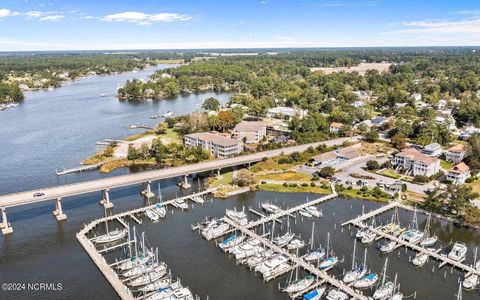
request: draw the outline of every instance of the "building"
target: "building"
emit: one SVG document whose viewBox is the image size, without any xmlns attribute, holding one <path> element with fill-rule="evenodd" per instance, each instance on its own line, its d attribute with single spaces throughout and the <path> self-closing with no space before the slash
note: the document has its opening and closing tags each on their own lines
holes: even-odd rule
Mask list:
<svg viewBox="0 0 480 300">
<path fill-rule="evenodd" d="M 425 154 L 434 157 L 439 157 L 442 153 L 442 148 L 440 144 L 436 143 L 432 143 L 430 144 L 425 146 L 422 151 Z"/>
<path fill-rule="evenodd" d="M 328 151 L 330 152 L 323 153 L 315 156 L 311 158 L 312 163 L 316 166 L 320 165 L 324 165 L 328 164 L 337 158 L 337 155 L 335 151 Z"/>
<path fill-rule="evenodd" d="M 359 100 L 355 101 L 352 103 L 352 106 L 356 108 L 363 107 L 365 104 L 363 101 Z"/>
<path fill-rule="evenodd" d="M 457 144 L 447 149 L 445 156 L 446 156 L 446 160 L 453 163 L 460 163 L 464 158 L 466 154 L 465 146 L 462 144 Z"/>
<path fill-rule="evenodd" d="M 234 131 L 234 135 L 236 138 L 249 144 L 255 143 L 259 143 L 266 135 L 266 127 L 265 123 L 261 122 L 253 122 L 243 121 L 235 126 Z"/>
<path fill-rule="evenodd" d="M 283 107 L 279 106 L 279 107 L 272 108 L 267 110 L 266 116 L 270 118 L 280 117 L 284 118 L 286 117 L 291 118 L 295 117 L 302 118 L 306 116 L 308 111 L 300 109 L 296 109 L 289 107 Z"/>
<path fill-rule="evenodd" d="M 406 174 L 415 176 L 417 175 L 430 176 L 435 174 L 439 171 L 440 167 L 440 161 L 438 158 L 425 155 L 417 150 L 412 148 L 410 148 L 396 154 L 392 159 L 392 164 L 396 169 L 400 168 L 405 170 Z"/>
<path fill-rule="evenodd" d="M 461 162 L 449 170 L 447 174 L 447 179 L 455 183 L 463 184 L 470 175 L 471 174 L 470 169 L 465 163 Z"/>
<path fill-rule="evenodd" d="M 185 146 L 200 146 L 204 149 L 210 151 L 215 157 L 225 158 L 236 155 L 241 153 L 243 149 L 243 144 L 238 140 L 216 134 L 208 132 L 202 133 L 196 133 L 185 135 L 184 140 Z"/>
<path fill-rule="evenodd" d="M 351 147 L 347 147 L 339 149 L 336 151 L 337 155 L 337 158 L 341 160 L 346 161 L 356 158 L 360 156 L 360 153 L 357 151 L 356 146 L 349 146 Z"/>
<path fill-rule="evenodd" d="M 370 97 L 367 91 L 359 90 L 353 92 L 358 98 L 362 100 L 366 100 L 370 99 Z"/>
<path fill-rule="evenodd" d="M 338 134 L 343 126 L 343 124 L 336 122 L 332 122 L 330 125 L 329 129 L 330 133 Z"/>
<path fill-rule="evenodd" d="M 422 99 L 422 94 L 418 93 L 414 93 L 412 94 L 411 94 L 410 98 L 414 99 L 414 101 L 421 101 Z"/>
</svg>

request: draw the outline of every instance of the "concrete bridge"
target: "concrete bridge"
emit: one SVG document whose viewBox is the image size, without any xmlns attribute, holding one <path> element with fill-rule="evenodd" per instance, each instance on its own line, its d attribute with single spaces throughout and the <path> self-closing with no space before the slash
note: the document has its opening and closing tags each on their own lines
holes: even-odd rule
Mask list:
<svg viewBox="0 0 480 300">
<path fill-rule="evenodd" d="M 321 144 L 329 146 L 340 145 L 345 142 L 355 142 L 359 141 L 359 137 L 351 137 L 349 138 L 340 138 L 332 140 L 277 149 L 246 155 L 224 159 L 219 159 L 195 164 L 125 175 L 105 178 L 66 185 L 62 185 L 17 193 L 0 195 L 0 207 L 2 207 L 2 222 L 0 225 L 4 234 L 12 232 L 12 228 L 7 219 L 6 208 L 41 202 L 54 200 L 55 204 L 55 209 L 54 214 L 58 220 L 65 220 L 66 216 L 62 209 L 61 199 L 67 197 L 96 192 L 102 192 L 101 204 L 108 208 L 113 207 L 113 205 L 110 201 L 109 194 L 110 189 L 134 185 L 144 183 L 144 188 L 142 194 L 147 198 L 155 196 L 149 187 L 152 181 L 177 177 L 186 177 L 190 174 L 216 170 L 218 173 L 223 168 L 245 165 L 258 162 L 265 158 L 273 157 L 278 155 L 304 151 L 311 146 L 315 147 Z"/>
</svg>

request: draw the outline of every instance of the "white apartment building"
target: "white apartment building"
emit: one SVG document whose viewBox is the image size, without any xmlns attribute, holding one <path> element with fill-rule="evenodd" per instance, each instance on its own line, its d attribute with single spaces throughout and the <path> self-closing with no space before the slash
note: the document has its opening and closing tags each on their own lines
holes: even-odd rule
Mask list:
<svg viewBox="0 0 480 300">
<path fill-rule="evenodd" d="M 440 166 L 440 160 L 435 157 L 428 156 L 419 152 L 418 150 L 410 148 L 396 154 L 392 159 L 392 165 L 396 168 L 401 168 L 405 170 L 408 175 L 412 175 L 414 176 L 418 175 L 429 176 L 436 174 L 439 170 Z"/>
<path fill-rule="evenodd" d="M 243 144 L 238 140 L 212 133 L 208 132 L 201 133 L 196 133 L 185 135 L 184 140 L 184 144 L 191 147 L 196 146 L 200 146 L 204 149 L 209 150 L 213 155 L 217 157 L 224 158 L 230 157 L 241 153 L 243 148 Z"/>
<path fill-rule="evenodd" d="M 244 141 L 249 144 L 253 144 L 261 142 L 266 135 L 266 124 L 262 122 L 251 122 L 243 121 L 235 126 L 234 131 L 234 135 L 239 141 Z"/>
<path fill-rule="evenodd" d="M 465 146 L 462 144 L 458 144 L 448 148 L 445 155 L 447 161 L 458 164 L 459 163 L 464 159 L 466 153 Z"/>
</svg>

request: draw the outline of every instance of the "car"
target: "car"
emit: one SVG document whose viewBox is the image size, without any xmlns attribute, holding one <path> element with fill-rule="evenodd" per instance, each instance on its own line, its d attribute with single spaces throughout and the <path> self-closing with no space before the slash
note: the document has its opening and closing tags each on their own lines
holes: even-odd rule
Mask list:
<svg viewBox="0 0 480 300">
<path fill-rule="evenodd" d="M 33 194 L 33 197 L 40 197 L 45 196 L 45 194 L 41 192 L 37 192 Z"/>
</svg>

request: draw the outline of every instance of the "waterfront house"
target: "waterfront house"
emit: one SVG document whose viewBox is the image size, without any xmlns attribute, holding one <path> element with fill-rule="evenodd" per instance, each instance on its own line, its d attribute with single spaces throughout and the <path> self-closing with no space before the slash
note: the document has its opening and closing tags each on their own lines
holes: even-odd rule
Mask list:
<svg viewBox="0 0 480 300">
<path fill-rule="evenodd" d="M 445 156 L 446 156 L 446 160 L 453 163 L 459 163 L 464 159 L 466 152 L 465 146 L 462 144 L 457 144 L 447 149 Z"/>
<path fill-rule="evenodd" d="M 429 176 L 436 174 L 440 168 L 440 161 L 438 158 L 429 156 L 422 153 L 417 150 L 412 148 L 408 148 L 396 154 L 392 159 L 392 164 L 397 170 L 401 169 L 405 170 L 406 174 L 414 176 L 418 175 Z"/>
<path fill-rule="evenodd" d="M 329 129 L 330 133 L 338 134 L 343 126 L 343 124 L 341 123 L 336 122 L 332 122 L 330 125 Z"/>
<path fill-rule="evenodd" d="M 235 126 L 234 130 L 234 137 L 249 144 L 258 143 L 266 136 L 266 127 L 265 123 L 261 122 L 253 122 L 243 121 Z"/>
<path fill-rule="evenodd" d="M 208 132 L 204 132 L 202 133 L 195 133 L 189 134 L 184 136 L 184 140 L 185 146 L 199 146 L 206 150 L 210 151 L 212 155 L 221 158 L 225 158 L 237 155 L 241 153 L 243 149 L 243 144 L 238 140 L 212 133 Z"/>
<path fill-rule="evenodd" d="M 425 146 L 422 151 L 425 154 L 434 157 L 439 157 L 442 153 L 442 148 L 440 144 L 436 143 L 432 143 L 430 144 Z"/>
<path fill-rule="evenodd" d="M 469 175 L 471 174 L 470 169 L 465 163 L 461 162 L 449 170 L 447 175 L 447 179 L 455 183 L 461 184 L 465 183 L 466 179 L 471 176 Z"/>
</svg>

